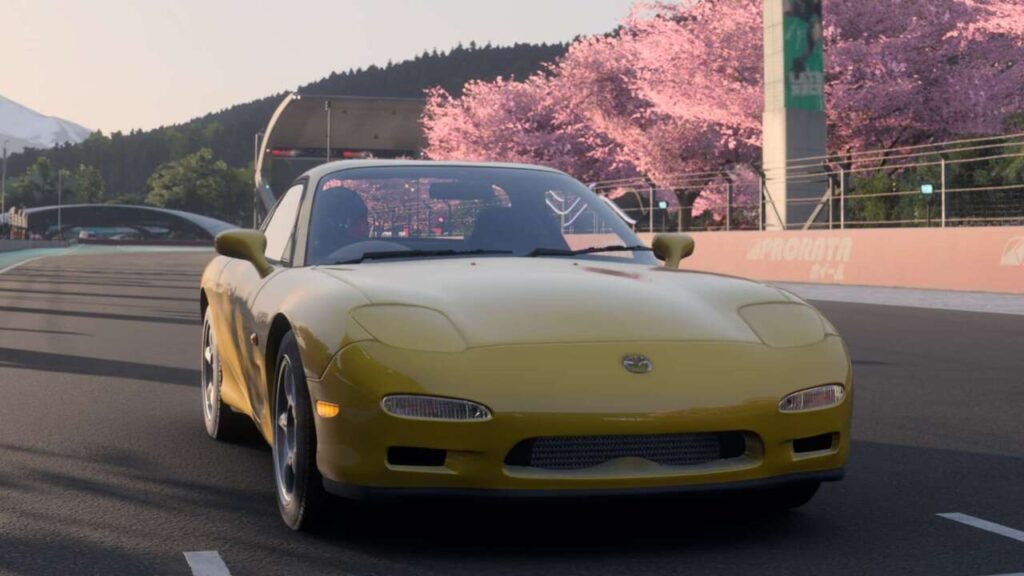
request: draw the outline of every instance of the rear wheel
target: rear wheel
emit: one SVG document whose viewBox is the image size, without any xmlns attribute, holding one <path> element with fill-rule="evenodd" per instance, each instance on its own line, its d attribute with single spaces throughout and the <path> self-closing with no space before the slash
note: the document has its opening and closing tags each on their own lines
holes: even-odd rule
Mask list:
<svg viewBox="0 0 1024 576">
<path fill-rule="evenodd" d="M 222 370 L 217 341 L 211 320 L 211 312 L 209 308 L 205 311 L 202 335 L 201 380 L 204 422 L 207 432 L 212 438 L 223 441 L 234 440 L 240 437 L 248 424 L 245 416 L 232 411 L 221 399 Z"/>
<path fill-rule="evenodd" d="M 279 511 L 285 523 L 294 530 L 306 530 L 313 526 L 325 502 L 326 497 L 321 476 L 316 464 L 316 436 L 311 401 L 297 344 L 293 334 L 289 331 L 282 339 L 276 363 L 273 402 L 273 417 L 274 429 L 272 445 Z"/>
</svg>

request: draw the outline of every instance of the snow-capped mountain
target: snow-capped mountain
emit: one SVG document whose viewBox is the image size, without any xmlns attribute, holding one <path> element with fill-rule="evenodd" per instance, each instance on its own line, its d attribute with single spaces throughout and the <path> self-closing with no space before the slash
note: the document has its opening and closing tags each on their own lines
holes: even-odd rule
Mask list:
<svg viewBox="0 0 1024 576">
<path fill-rule="evenodd" d="M 46 149 L 65 142 L 77 143 L 86 139 L 92 131 L 77 124 L 59 118 L 43 115 L 0 95 L 0 145 L 7 140 L 8 153 L 16 153 L 28 147 Z"/>
</svg>

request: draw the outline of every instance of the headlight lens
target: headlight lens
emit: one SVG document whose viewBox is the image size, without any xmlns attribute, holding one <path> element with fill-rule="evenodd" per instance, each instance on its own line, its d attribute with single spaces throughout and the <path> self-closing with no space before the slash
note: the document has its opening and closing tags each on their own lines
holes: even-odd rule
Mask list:
<svg viewBox="0 0 1024 576">
<path fill-rule="evenodd" d="M 845 399 L 845 389 L 839 384 L 829 384 L 796 392 L 785 397 L 779 402 L 779 409 L 784 412 L 794 412 L 814 410 L 831 407 L 839 404 Z"/>
<path fill-rule="evenodd" d="M 483 421 L 490 420 L 492 415 L 488 408 L 480 404 L 465 400 L 437 397 L 414 395 L 391 395 L 383 398 L 382 407 L 387 413 L 397 417 L 427 420 L 454 421 Z"/>
</svg>

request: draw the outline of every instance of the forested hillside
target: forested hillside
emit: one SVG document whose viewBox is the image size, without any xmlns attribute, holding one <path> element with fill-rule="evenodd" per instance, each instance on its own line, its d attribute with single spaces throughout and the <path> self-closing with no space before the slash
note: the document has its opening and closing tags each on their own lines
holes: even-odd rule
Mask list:
<svg viewBox="0 0 1024 576">
<path fill-rule="evenodd" d="M 36 205 L 56 203 L 56 175 L 58 170 L 68 170 L 70 187 L 64 201 L 85 200 L 140 202 L 147 196 L 147 181 L 161 165 L 179 160 L 208 148 L 213 159 L 225 162 L 230 169 L 246 168 L 252 161 L 254 134 L 262 130 L 284 94 L 275 95 L 215 112 L 179 125 L 129 133 L 94 134 L 83 143 L 44 151 L 30 150 L 9 158 L 8 204 Z M 545 62 L 553 61 L 565 52 L 565 45 L 537 45 L 519 44 L 507 47 L 460 46 L 448 52 L 426 52 L 412 60 L 338 73 L 299 88 L 303 92 L 367 96 L 420 97 L 428 87 L 440 86 L 454 94 L 459 94 L 466 82 L 474 79 L 491 80 L 499 76 L 523 78 L 539 70 Z M 76 195 L 75 184 L 78 173 L 92 180 L 87 191 Z M 99 172 L 103 182 L 96 182 L 93 167 Z M 37 161 L 42 157 L 48 158 L 49 164 Z"/>
</svg>

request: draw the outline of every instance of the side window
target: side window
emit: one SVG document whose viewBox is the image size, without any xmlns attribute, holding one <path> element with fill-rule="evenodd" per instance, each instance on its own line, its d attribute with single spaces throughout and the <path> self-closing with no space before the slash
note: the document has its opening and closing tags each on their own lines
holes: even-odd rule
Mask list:
<svg viewBox="0 0 1024 576">
<path fill-rule="evenodd" d="M 290 248 L 300 202 L 305 184 L 297 184 L 286 192 L 273 212 L 264 230 L 267 240 L 265 255 L 267 259 L 276 262 L 282 262 L 288 260 Z"/>
</svg>

